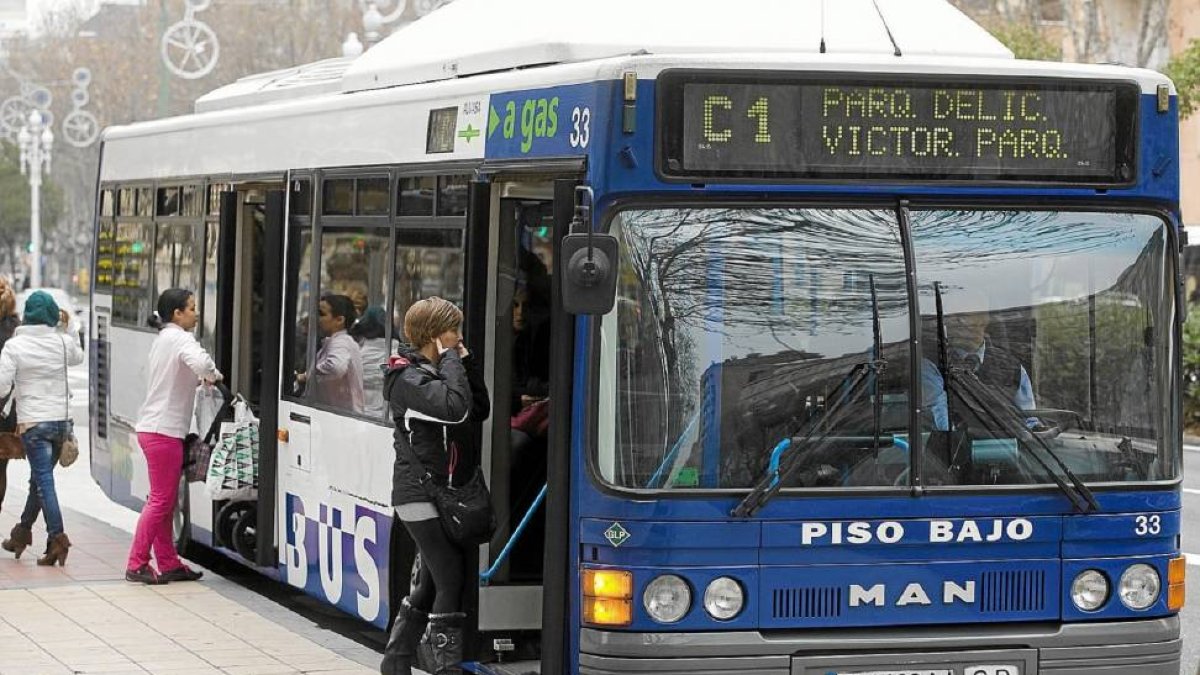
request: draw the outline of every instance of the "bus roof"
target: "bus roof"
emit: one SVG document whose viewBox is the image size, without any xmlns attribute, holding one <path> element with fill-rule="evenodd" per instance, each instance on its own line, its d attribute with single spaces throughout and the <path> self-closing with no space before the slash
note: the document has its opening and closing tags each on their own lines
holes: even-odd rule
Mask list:
<svg viewBox="0 0 1200 675">
<path fill-rule="evenodd" d="M 582 0 L 458 0 L 401 29 L 356 59 L 336 59 L 248 77 L 203 96 L 196 104 L 197 113 L 297 97 L 393 87 L 545 65 L 586 62 L 634 54 L 679 55 L 754 53 L 766 55 L 791 54 L 827 54 L 831 56 L 1012 58 L 1012 52 L 946 0 L 743 0 L 734 11 L 725 0 L 606 0 L 600 5 Z"/>
<path fill-rule="evenodd" d="M 872 54 L 997 57 L 1013 58 L 1006 47 L 945 0 L 745 0 L 732 6 L 725 0 L 606 0 L 600 4 L 583 0 L 459 0 L 404 28 L 363 55 L 347 71 L 342 82 L 345 91 L 412 84 L 537 65 L 585 61 L 636 53 L 665 54 L 752 52 L 822 52 L 835 55 Z"/>
</svg>

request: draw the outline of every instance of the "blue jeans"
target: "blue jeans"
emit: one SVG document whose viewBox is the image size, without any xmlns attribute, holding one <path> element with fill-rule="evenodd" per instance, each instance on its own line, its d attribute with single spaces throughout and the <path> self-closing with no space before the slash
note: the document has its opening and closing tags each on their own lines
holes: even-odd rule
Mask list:
<svg viewBox="0 0 1200 675">
<path fill-rule="evenodd" d="M 69 427 L 66 421 L 37 423 L 23 433 L 22 438 L 31 473 L 29 495 L 23 512 L 20 518 L 20 524 L 30 529 L 37 518 L 39 511 L 44 511 L 49 538 L 64 532 L 63 520 L 56 493 L 53 472 Z"/>
</svg>

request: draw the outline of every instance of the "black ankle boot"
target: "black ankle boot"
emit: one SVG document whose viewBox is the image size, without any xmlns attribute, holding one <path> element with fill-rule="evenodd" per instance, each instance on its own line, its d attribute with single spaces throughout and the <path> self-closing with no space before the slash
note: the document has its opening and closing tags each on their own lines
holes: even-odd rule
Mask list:
<svg viewBox="0 0 1200 675">
<path fill-rule="evenodd" d="M 407 597 L 402 602 L 391 630 L 380 669 L 382 675 L 412 675 L 412 668 L 418 643 L 424 633 L 429 619 L 429 615 L 411 606 Z"/>
<path fill-rule="evenodd" d="M 429 614 L 429 632 L 428 641 L 432 650 L 432 675 L 462 675 L 461 663 L 463 658 L 463 628 L 466 616 L 464 613 L 446 613 L 442 614 Z"/>
</svg>

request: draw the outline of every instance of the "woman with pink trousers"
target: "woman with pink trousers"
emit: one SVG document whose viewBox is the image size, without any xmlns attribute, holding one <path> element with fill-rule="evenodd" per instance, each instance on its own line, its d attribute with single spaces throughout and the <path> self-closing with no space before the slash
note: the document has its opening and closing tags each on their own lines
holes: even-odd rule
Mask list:
<svg viewBox="0 0 1200 675">
<path fill-rule="evenodd" d="M 150 494 L 141 512 L 129 555 L 125 577 L 127 581 L 151 584 L 198 580 L 203 574 L 184 566 L 175 549 L 172 530 L 172 516 L 178 492 L 183 460 L 183 440 L 189 431 L 195 403 L 195 391 L 199 382 L 213 383 L 223 378 L 212 359 L 191 333 L 197 322 L 196 304 L 193 292 L 181 289 L 168 289 L 160 295 L 152 324 L 160 331 L 150 350 L 148 369 L 148 390 L 135 427 L 139 444 L 147 461 L 150 486 Z M 157 572 L 150 562 L 152 550 L 158 567 Z"/>
</svg>

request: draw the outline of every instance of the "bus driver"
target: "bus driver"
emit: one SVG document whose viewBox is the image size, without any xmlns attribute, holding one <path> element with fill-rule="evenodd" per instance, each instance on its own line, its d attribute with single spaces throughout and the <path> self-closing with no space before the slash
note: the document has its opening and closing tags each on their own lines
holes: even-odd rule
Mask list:
<svg viewBox="0 0 1200 675">
<path fill-rule="evenodd" d="M 955 299 L 972 310 L 948 314 L 944 318 L 947 367 L 956 367 L 974 373 L 981 383 L 999 393 L 1019 410 L 1031 410 L 1036 408 L 1031 380 L 1026 369 L 1014 355 L 997 344 L 988 331 L 991 321 L 987 295 L 976 291 L 959 292 Z M 951 409 L 960 415 L 968 412 L 960 409 L 961 395 L 953 402 L 947 401 L 947 391 L 938 362 L 939 358 L 935 350 L 933 358 L 926 356 L 922 361 L 922 379 L 923 407 L 932 418 L 933 429 L 946 432 L 951 429 Z M 936 338 L 925 341 L 928 349 L 937 350 L 940 342 Z M 1025 421 L 1031 427 L 1038 425 L 1035 417 Z M 936 317 L 926 317 L 927 321 L 932 320 L 936 332 Z M 984 421 L 983 427 L 992 426 Z"/>
</svg>

